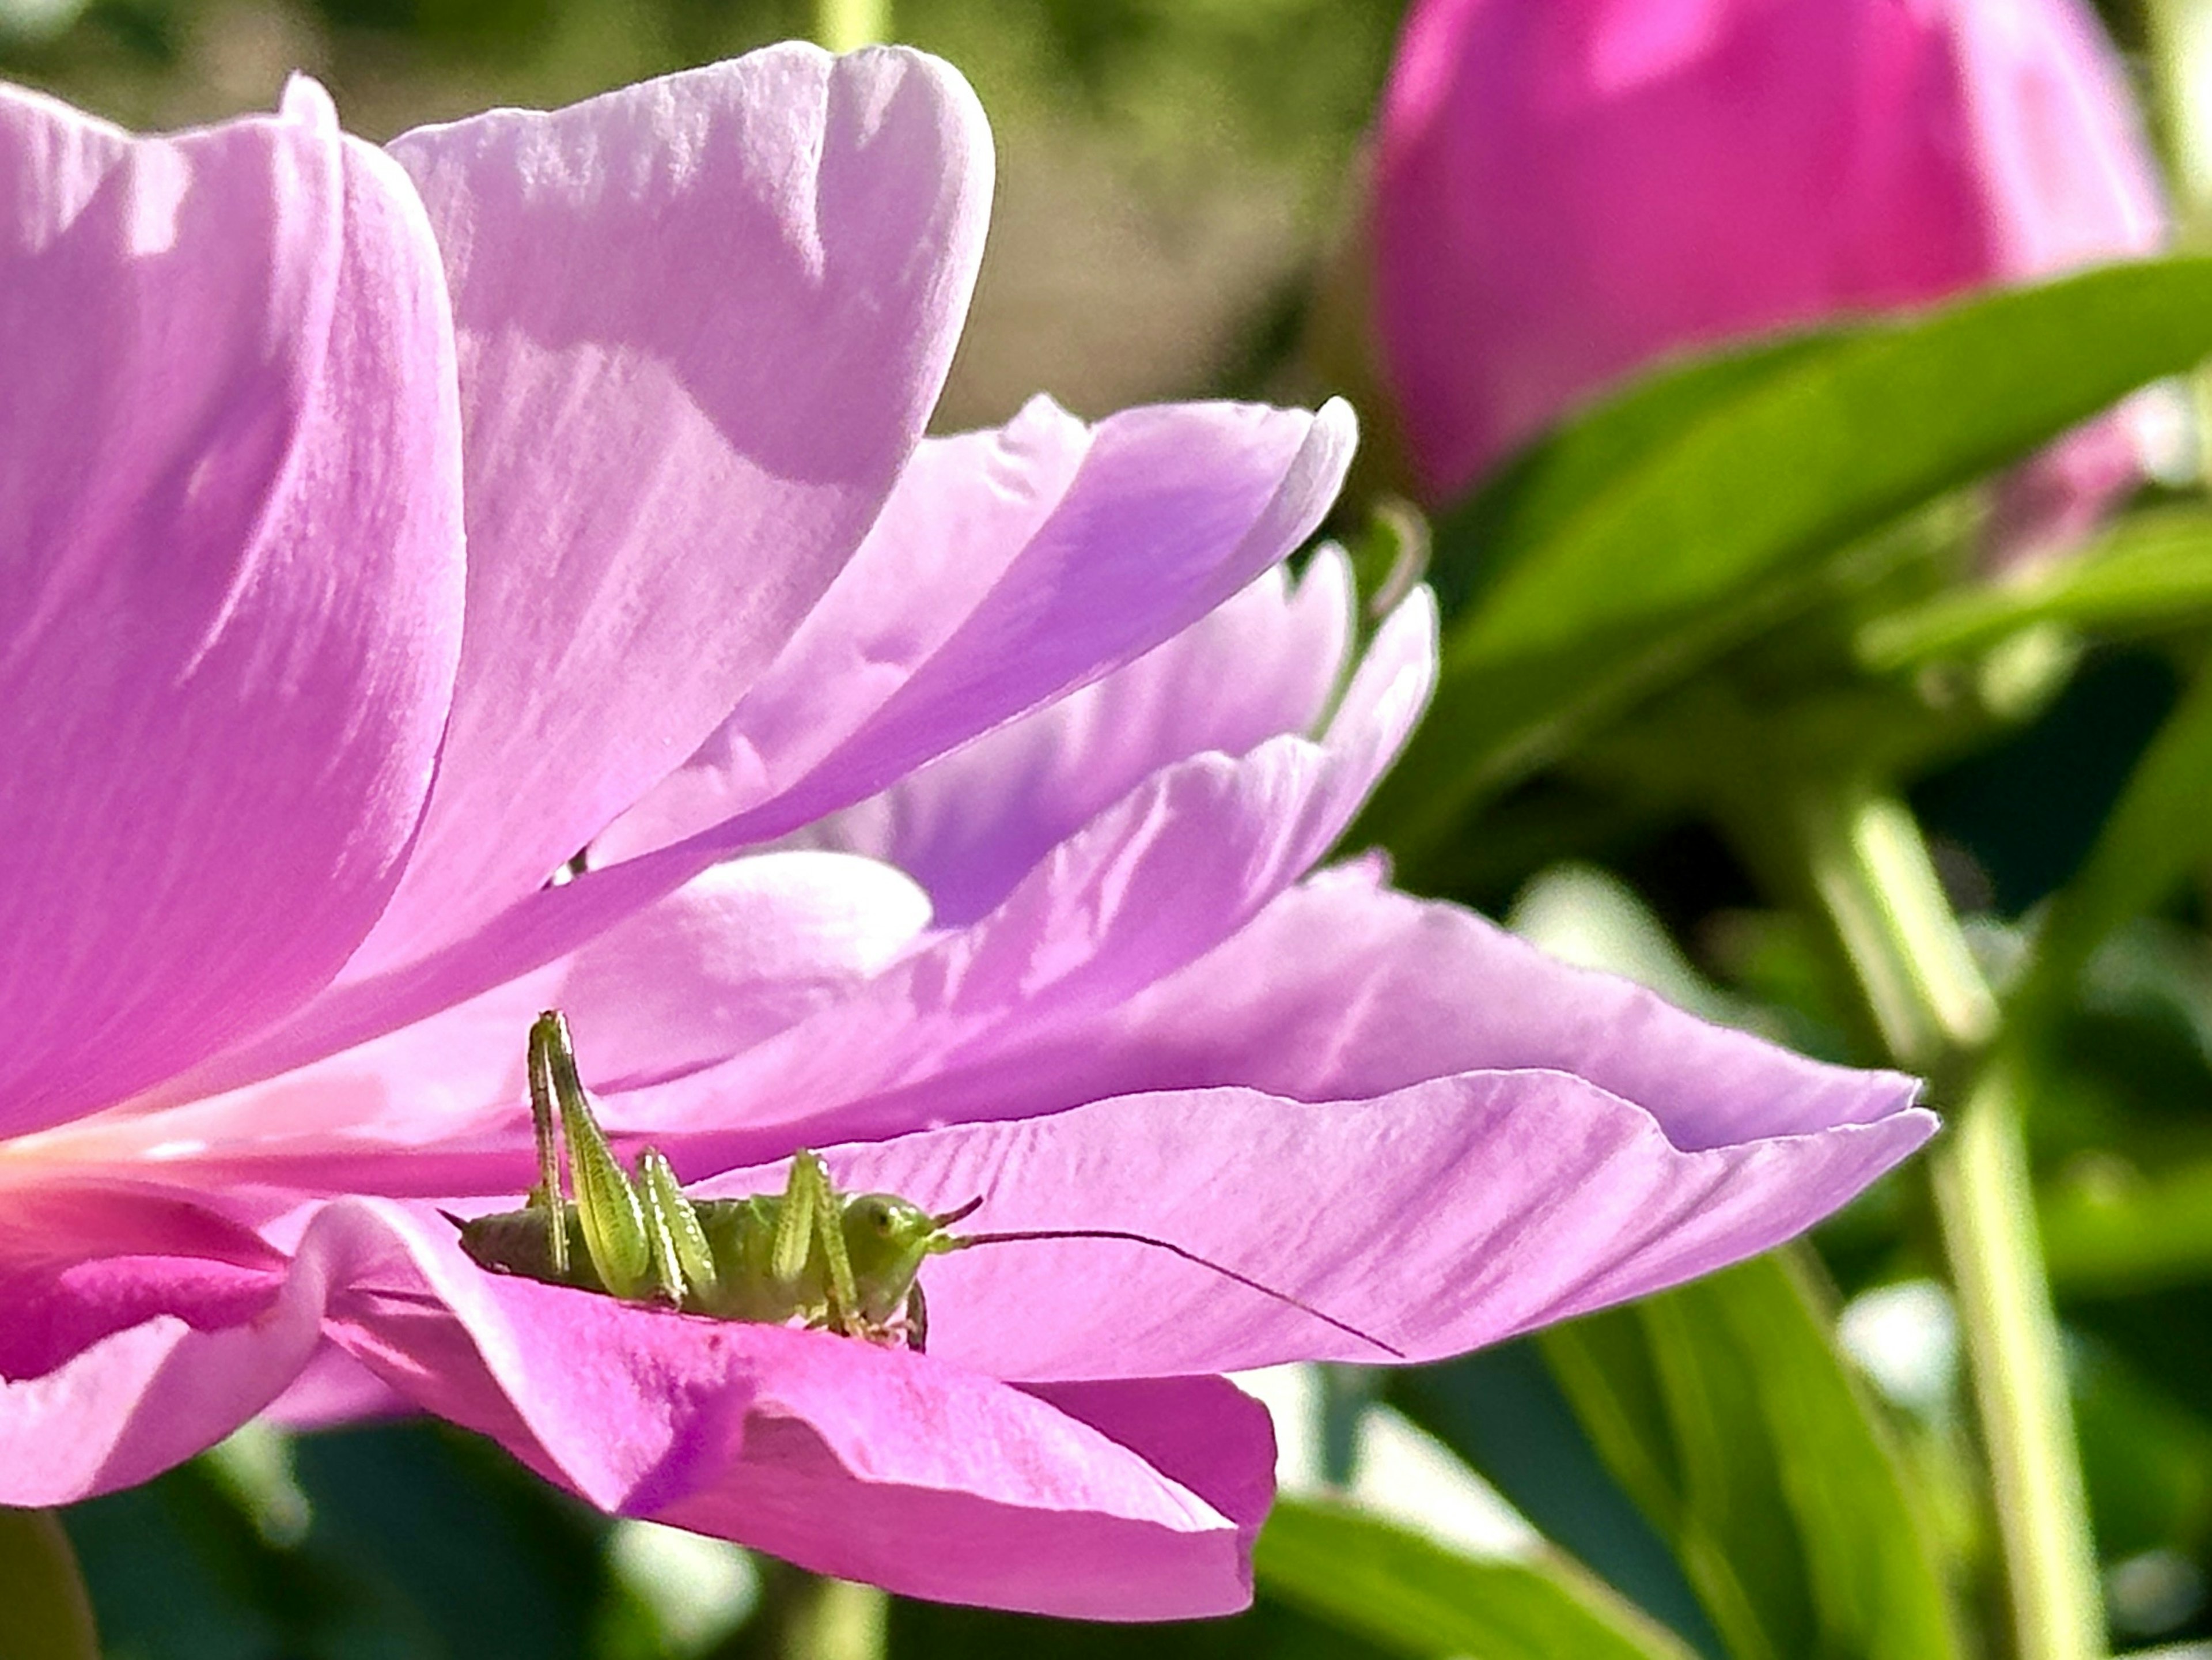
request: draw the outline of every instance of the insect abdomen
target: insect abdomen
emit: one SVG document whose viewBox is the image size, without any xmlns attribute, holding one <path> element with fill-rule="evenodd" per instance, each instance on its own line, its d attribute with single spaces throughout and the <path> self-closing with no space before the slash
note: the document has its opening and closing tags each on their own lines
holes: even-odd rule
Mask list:
<svg viewBox="0 0 2212 1660">
<path fill-rule="evenodd" d="M 490 1213 L 462 1224 L 459 1242 L 465 1253 L 480 1266 L 492 1272 L 510 1274 L 543 1282 L 604 1292 L 607 1290 L 592 1266 L 574 1203 L 568 1201 L 562 1207 L 568 1238 L 568 1263 L 566 1274 L 555 1271 L 546 1214 L 538 1208 Z"/>
</svg>

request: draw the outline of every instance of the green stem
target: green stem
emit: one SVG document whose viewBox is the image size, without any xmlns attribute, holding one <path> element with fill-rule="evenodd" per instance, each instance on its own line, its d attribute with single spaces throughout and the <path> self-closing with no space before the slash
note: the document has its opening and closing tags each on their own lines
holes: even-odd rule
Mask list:
<svg viewBox="0 0 2212 1660">
<path fill-rule="evenodd" d="M 760 1559 L 763 1578 L 761 1603 L 747 1632 L 741 1652 L 761 1660 L 882 1660 L 888 1649 L 889 1598 L 876 1587 L 816 1575 L 772 1560 Z"/>
<path fill-rule="evenodd" d="M 1903 804 L 1876 791 L 1849 787 L 1803 790 L 1793 803 L 1809 881 L 1841 944 L 1885 1043 L 1898 1063 L 1932 1075 L 1938 1087 L 1966 1080 L 1947 1133 L 1929 1153 L 1934 1197 L 1957 1302 L 1991 1483 L 2019 1660 L 2094 1660 L 2106 1651 L 2100 1588 L 2054 1310 L 2043 1262 L 2021 1124 L 2021 1061 L 2010 1044 L 1991 1049 L 1998 1012 L 1939 884 L 1917 824 Z"/>
<path fill-rule="evenodd" d="M 814 36 L 816 42 L 833 52 L 845 52 L 890 39 L 892 0 L 816 0 Z"/>
<path fill-rule="evenodd" d="M 0 1509 L 0 1655 L 38 1657 L 40 1660 L 96 1660 L 99 1652 L 91 1608 L 67 1536 L 52 1511 Z"/>
</svg>

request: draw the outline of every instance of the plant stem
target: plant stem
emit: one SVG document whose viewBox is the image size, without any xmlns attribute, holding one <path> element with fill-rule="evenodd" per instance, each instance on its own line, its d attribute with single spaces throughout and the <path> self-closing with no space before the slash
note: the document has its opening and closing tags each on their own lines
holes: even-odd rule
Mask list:
<svg viewBox="0 0 2212 1660">
<path fill-rule="evenodd" d="M 2106 1653 L 2100 1587 L 2054 1309 L 2044 1267 L 2021 1124 L 2022 1062 L 2017 1044 L 1997 1044 L 1998 1010 L 1942 890 L 1917 821 L 1895 798 L 1862 787 L 1806 788 L 1794 800 L 1802 855 L 1813 889 L 1839 940 L 1883 1041 L 1898 1063 L 1932 1076 L 1939 1091 L 1964 1083 L 1947 1133 L 1929 1153 L 1934 1199 L 1959 1310 L 1990 1474 L 2019 1660 L 2093 1660 Z"/>
<path fill-rule="evenodd" d="M 54 1512 L 0 1508 L 0 1655 L 39 1657 L 39 1660 L 97 1660 L 99 1651 L 92 1609 L 68 1539 Z"/>
<path fill-rule="evenodd" d="M 888 1649 L 889 1598 L 875 1587 L 817 1575 L 769 1559 L 759 1559 L 763 1574 L 761 1602 L 738 1652 L 763 1660 L 882 1660 Z"/>
<path fill-rule="evenodd" d="M 816 42 L 832 52 L 844 52 L 889 40 L 891 28 L 891 0 L 816 0 L 814 37 Z"/>
</svg>

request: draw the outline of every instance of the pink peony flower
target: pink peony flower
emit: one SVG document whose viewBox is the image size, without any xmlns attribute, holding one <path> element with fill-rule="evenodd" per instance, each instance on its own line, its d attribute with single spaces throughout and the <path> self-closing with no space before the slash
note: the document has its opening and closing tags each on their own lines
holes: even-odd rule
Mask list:
<svg viewBox="0 0 2212 1660">
<path fill-rule="evenodd" d="M 1165 1252 L 1100 1241 L 998 1247 L 931 1263 L 928 1354 L 796 1329 L 711 1322 L 479 1270 L 438 1212 L 511 1208 L 532 1177 L 521 1055 L 532 1012 L 564 1007 L 619 1142 L 648 1133 L 707 1194 L 764 1189 L 796 1146 L 822 1148 L 837 1180 L 939 1206 L 984 1195 L 977 1225 L 1128 1228 L 1196 1250 L 1429 1359 L 1672 1283 L 1782 1240 L 1838 1205 L 1930 1133 L 1907 1079 L 1820 1067 L 1543 958 L 1462 910 L 1395 895 L 1371 859 L 1316 870 L 1419 713 L 1435 647 L 1425 597 L 1394 616 L 1353 667 L 1345 568 L 1324 553 L 1294 588 L 1279 568 L 1330 502 L 1352 442 L 1347 416 L 1204 404 L 1134 410 L 1089 427 L 1040 401 L 1003 430 L 921 442 L 981 252 L 989 141 L 967 88 L 928 58 L 786 47 L 545 114 L 501 112 L 372 148 L 342 137 L 319 89 L 295 82 L 279 116 L 138 140 L 36 94 L 0 92 L 0 161 L 10 184 L 0 318 L 12 378 L 0 405 L 0 542 L 14 603 L 0 625 L 0 1504 L 53 1505 L 145 1479 L 265 1411 L 301 1424 L 393 1408 L 441 1413 L 604 1508 L 679 1523 L 915 1595 L 1122 1620 L 1239 1607 L 1272 1479 L 1267 1416 L 1218 1373 L 1297 1358 L 1376 1359 L 1372 1345 Z"/>
<path fill-rule="evenodd" d="M 1405 27 L 1382 119 L 1374 202 L 1378 325 L 1387 369 L 1425 489 L 1446 499 L 1593 391 L 1664 354 L 1835 315 L 1921 303 L 1984 283 L 2025 281 L 2157 247 L 2165 234 L 2162 195 L 2122 72 L 2082 0 L 1418 0 Z M 2105 422 L 2051 452 L 2005 503 L 2008 539 L 2023 547 L 2077 534 L 2137 472 L 2135 443 L 2124 423 Z"/>
</svg>

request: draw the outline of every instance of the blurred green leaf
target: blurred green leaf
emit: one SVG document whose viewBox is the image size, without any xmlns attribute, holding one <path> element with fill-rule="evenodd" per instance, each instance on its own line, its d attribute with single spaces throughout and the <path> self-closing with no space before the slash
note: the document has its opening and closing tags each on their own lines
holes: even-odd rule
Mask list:
<svg viewBox="0 0 2212 1660">
<path fill-rule="evenodd" d="M 2108 1158 L 2091 1164 L 2047 1188 L 2038 1205 L 2048 1270 L 2054 1286 L 2066 1294 L 2112 1294 L 2212 1278 L 2212 1160 L 2196 1161 L 2150 1176 Z"/>
<path fill-rule="evenodd" d="M 70 1542 L 58 1519 L 50 1511 L 0 1509 L 0 1654 L 25 1660 L 98 1660 L 99 1653 L 91 1610 Z"/>
<path fill-rule="evenodd" d="M 2050 284 L 1978 297 L 1913 320 L 1879 325 L 1753 367 L 1656 445 L 1644 428 L 1596 459 L 1559 465 L 1570 481 L 1506 520 L 1522 539 L 1504 536 L 1480 553 L 1501 573 L 1447 631 L 1436 704 L 1370 810 L 1366 829 L 1413 860 L 1448 836 L 1471 804 L 1559 751 L 1579 727 L 1613 714 L 1803 603 L 1822 560 L 1905 513 L 2043 442 L 2149 380 L 2187 368 L 2212 350 L 2212 259 L 2177 258 L 2099 270 Z"/>
<path fill-rule="evenodd" d="M 1270 1592 L 1349 1629 L 1414 1656 L 1473 1655 L 1489 1660 L 1691 1660 L 1691 1653 L 1674 1635 L 1560 1558 L 1525 1562 L 1476 1560 L 1351 1507 L 1285 1499 L 1276 1505 L 1255 1548 L 1255 1574 Z"/>
<path fill-rule="evenodd" d="M 1839 329 L 1792 334 L 1666 365 L 1584 410 L 1526 447 L 1433 524 L 1431 578 L 1446 617 L 1454 617 L 1531 549 L 1541 546 L 1572 520 L 1589 498 L 1663 450 L 1693 423 L 1854 337 L 1855 331 Z"/>
<path fill-rule="evenodd" d="M 2081 867 L 2053 899 L 2038 941 L 2035 962 L 2019 1001 L 2039 1011 L 2066 998 L 2092 956 L 2117 927 L 2157 903 L 2193 864 L 2212 848 L 2212 673 L 2200 672 L 2134 769 Z"/>
<path fill-rule="evenodd" d="M 1863 666 L 1883 673 L 1983 650 L 2028 626 L 2050 622 L 2118 634 L 2165 629 L 2200 621 L 2212 611 L 2212 516 L 2198 509 L 2167 509 L 2124 519 L 2088 549 L 2020 579 L 1955 589 L 1923 604 L 1872 620 L 1859 631 L 1855 649 Z"/>
<path fill-rule="evenodd" d="M 2212 1519 L 2212 1426 L 2140 1374 L 2107 1345 L 2085 1343 L 2071 1371 L 2071 1389 L 2100 1557 L 2107 1561 L 2158 1548 L 2194 1553 L 2204 1543 Z"/>
<path fill-rule="evenodd" d="M 1648 1614 L 1668 1625 L 1697 1652 L 1719 1659 L 1723 1648 L 1664 1540 L 1607 1471 L 1531 1338 L 1521 1339 L 1437 1365 L 1390 1371 L 1385 1383 L 1390 1402 L 1465 1460 L 1539 1529 Z"/>
<path fill-rule="evenodd" d="M 1538 1341 L 1611 1469 L 1674 1548 L 1730 1652 L 1744 1660 L 1792 1660 L 1800 1655 L 1929 1660 L 1957 1652 L 1944 1588 L 1887 1438 L 1838 1354 L 1802 1270 L 1778 1253 L 1634 1305 L 1554 1328 Z"/>
<path fill-rule="evenodd" d="M 1228 1618 L 1147 1625 L 1135 1636 L 1128 1626 L 1057 1619 L 892 1598 L 887 1652 L 896 1660 L 1029 1660 L 1043 1654 L 1055 1660 L 1121 1660 L 1139 1648 L 1147 1660 L 1390 1660 L 1398 1651 L 1287 1604 L 1262 1586 L 1255 1606 Z M 759 1651 L 734 1646 L 714 1660 L 738 1660 Z"/>
<path fill-rule="evenodd" d="M 302 1437 L 293 1446 L 296 1484 L 307 1506 L 305 1533 L 268 1535 L 269 1517 L 232 1476 L 204 1456 L 146 1484 L 72 1505 L 65 1516 L 106 1639 L 107 1660 L 458 1660 L 486 1654 L 526 1653 L 539 1660 L 582 1660 L 592 1652 L 593 1617 L 612 1591 L 600 1549 L 606 1520 L 544 1483 L 490 1444 L 446 1426 L 415 1420 Z"/>
</svg>

